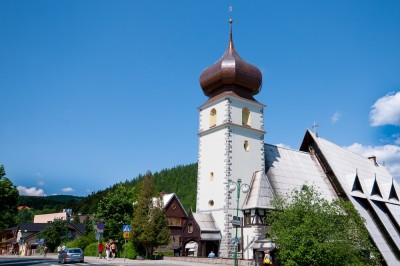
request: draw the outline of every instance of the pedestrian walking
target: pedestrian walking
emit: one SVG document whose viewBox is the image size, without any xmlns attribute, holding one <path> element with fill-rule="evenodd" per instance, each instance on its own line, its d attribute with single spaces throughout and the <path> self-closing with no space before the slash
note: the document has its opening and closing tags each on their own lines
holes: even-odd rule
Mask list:
<svg viewBox="0 0 400 266">
<path fill-rule="evenodd" d="M 99 242 L 98 247 L 98 255 L 101 260 L 103 256 L 103 252 L 104 246 L 102 242 Z"/>
<path fill-rule="evenodd" d="M 113 260 L 116 256 L 116 252 L 117 250 L 116 243 L 114 242 L 112 242 L 111 247 L 111 252 L 112 258 Z"/>
<path fill-rule="evenodd" d="M 105 248 L 106 252 L 106 256 L 107 260 L 110 260 L 110 256 L 111 248 L 110 240 L 109 240 L 106 245 Z"/>
</svg>

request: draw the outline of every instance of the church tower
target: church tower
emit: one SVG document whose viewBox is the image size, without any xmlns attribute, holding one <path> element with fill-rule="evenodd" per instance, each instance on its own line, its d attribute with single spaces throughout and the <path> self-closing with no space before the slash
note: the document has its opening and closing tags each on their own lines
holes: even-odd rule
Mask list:
<svg viewBox="0 0 400 266">
<path fill-rule="evenodd" d="M 235 230 L 232 226 L 232 216 L 236 214 L 237 202 L 236 192 L 229 192 L 230 180 L 235 182 L 239 179 L 245 184 L 249 185 L 254 172 L 259 171 L 264 172 L 264 123 L 263 110 L 265 106 L 254 99 L 254 95 L 260 92 L 262 84 L 262 76 L 261 71 L 241 58 L 235 49 L 232 37 L 232 20 L 230 20 L 231 25 L 228 46 L 222 57 L 215 63 L 204 70 L 200 76 L 200 84 L 204 93 L 209 99 L 199 108 L 199 130 L 198 177 L 196 211 L 200 213 L 212 213 L 214 220 L 221 232 L 222 238 L 220 245 L 219 256 L 225 258 L 232 258 L 234 251 L 233 239 L 235 235 Z M 238 209 L 242 206 L 245 196 L 242 192 Z M 238 216 L 242 216 L 241 210 Z"/>
</svg>

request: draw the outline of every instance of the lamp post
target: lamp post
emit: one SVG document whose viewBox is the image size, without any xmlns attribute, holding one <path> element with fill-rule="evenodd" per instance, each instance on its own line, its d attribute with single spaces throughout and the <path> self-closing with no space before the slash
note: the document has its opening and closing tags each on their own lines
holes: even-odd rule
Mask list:
<svg viewBox="0 0 400 266">
<path fill-rule="evenodd" d="M 237 204 L 236 209 L 236 217 L 238 217 L 239 213 L 239 209 L 240 191 L 243 186 L 242 192 L 245 193 L 247 193 L 248 192 L 250 188 L 249 185 L 240 183 L 243 181 L 239 178 L 238 178 L 236 182 L 232 181 L 233 180 L 228 180 L 229 184 L 230 184 L 229 189 L 230 192 L 237 191 L 236 200 Z M 238 237 L 238 226 L 236 226 L 235 238 L 235 242 L 234 261 L 234 265 L 237 266 L 238 264 L 237 256 L 238 246 L 237 240 L 238 241 L 237 235 Z"/>
</svg>

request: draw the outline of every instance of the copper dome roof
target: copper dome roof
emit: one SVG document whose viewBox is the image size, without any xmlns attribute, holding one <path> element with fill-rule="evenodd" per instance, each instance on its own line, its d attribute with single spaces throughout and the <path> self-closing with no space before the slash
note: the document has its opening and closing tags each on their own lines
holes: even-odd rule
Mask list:
<svg viewBox="0 0 400 266">
<path fill-rule="evenodd" d="M 230 37 L 227 49 L 222 57 L 215 63 L 204 70 L 203 71 L 200 76 L 200 84 L 206 96 L 212 97 L 226 91 L 233 91 L 240 96 L 249 99 L 253 99 L 253 96 L 260 92 L 262 83 L 262 75 L 260 70 L 255 66 L 250 64 L 240 57 L 234 47 L 232 39 L 232 26 L 231 28 Z"/>
</svg>

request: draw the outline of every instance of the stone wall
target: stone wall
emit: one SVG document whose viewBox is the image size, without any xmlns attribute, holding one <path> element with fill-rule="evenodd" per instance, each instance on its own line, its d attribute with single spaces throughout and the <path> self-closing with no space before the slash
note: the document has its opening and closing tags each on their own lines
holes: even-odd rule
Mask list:
<svg viewBox="0 0 400 266">
<path fill-rule="evenodd" d="M 199 263 L 208 264 L 233 265 L 233 259 L 213 258 L 208 258 L 194 257 L 189 256 L 185 257 L 164 257 L 164 260 L 182 261 L 189 262 Z M 252 260 L 238 260 L 238 265 L 241 266 L 255 266 L 255 262 Z"/>
</svg>

